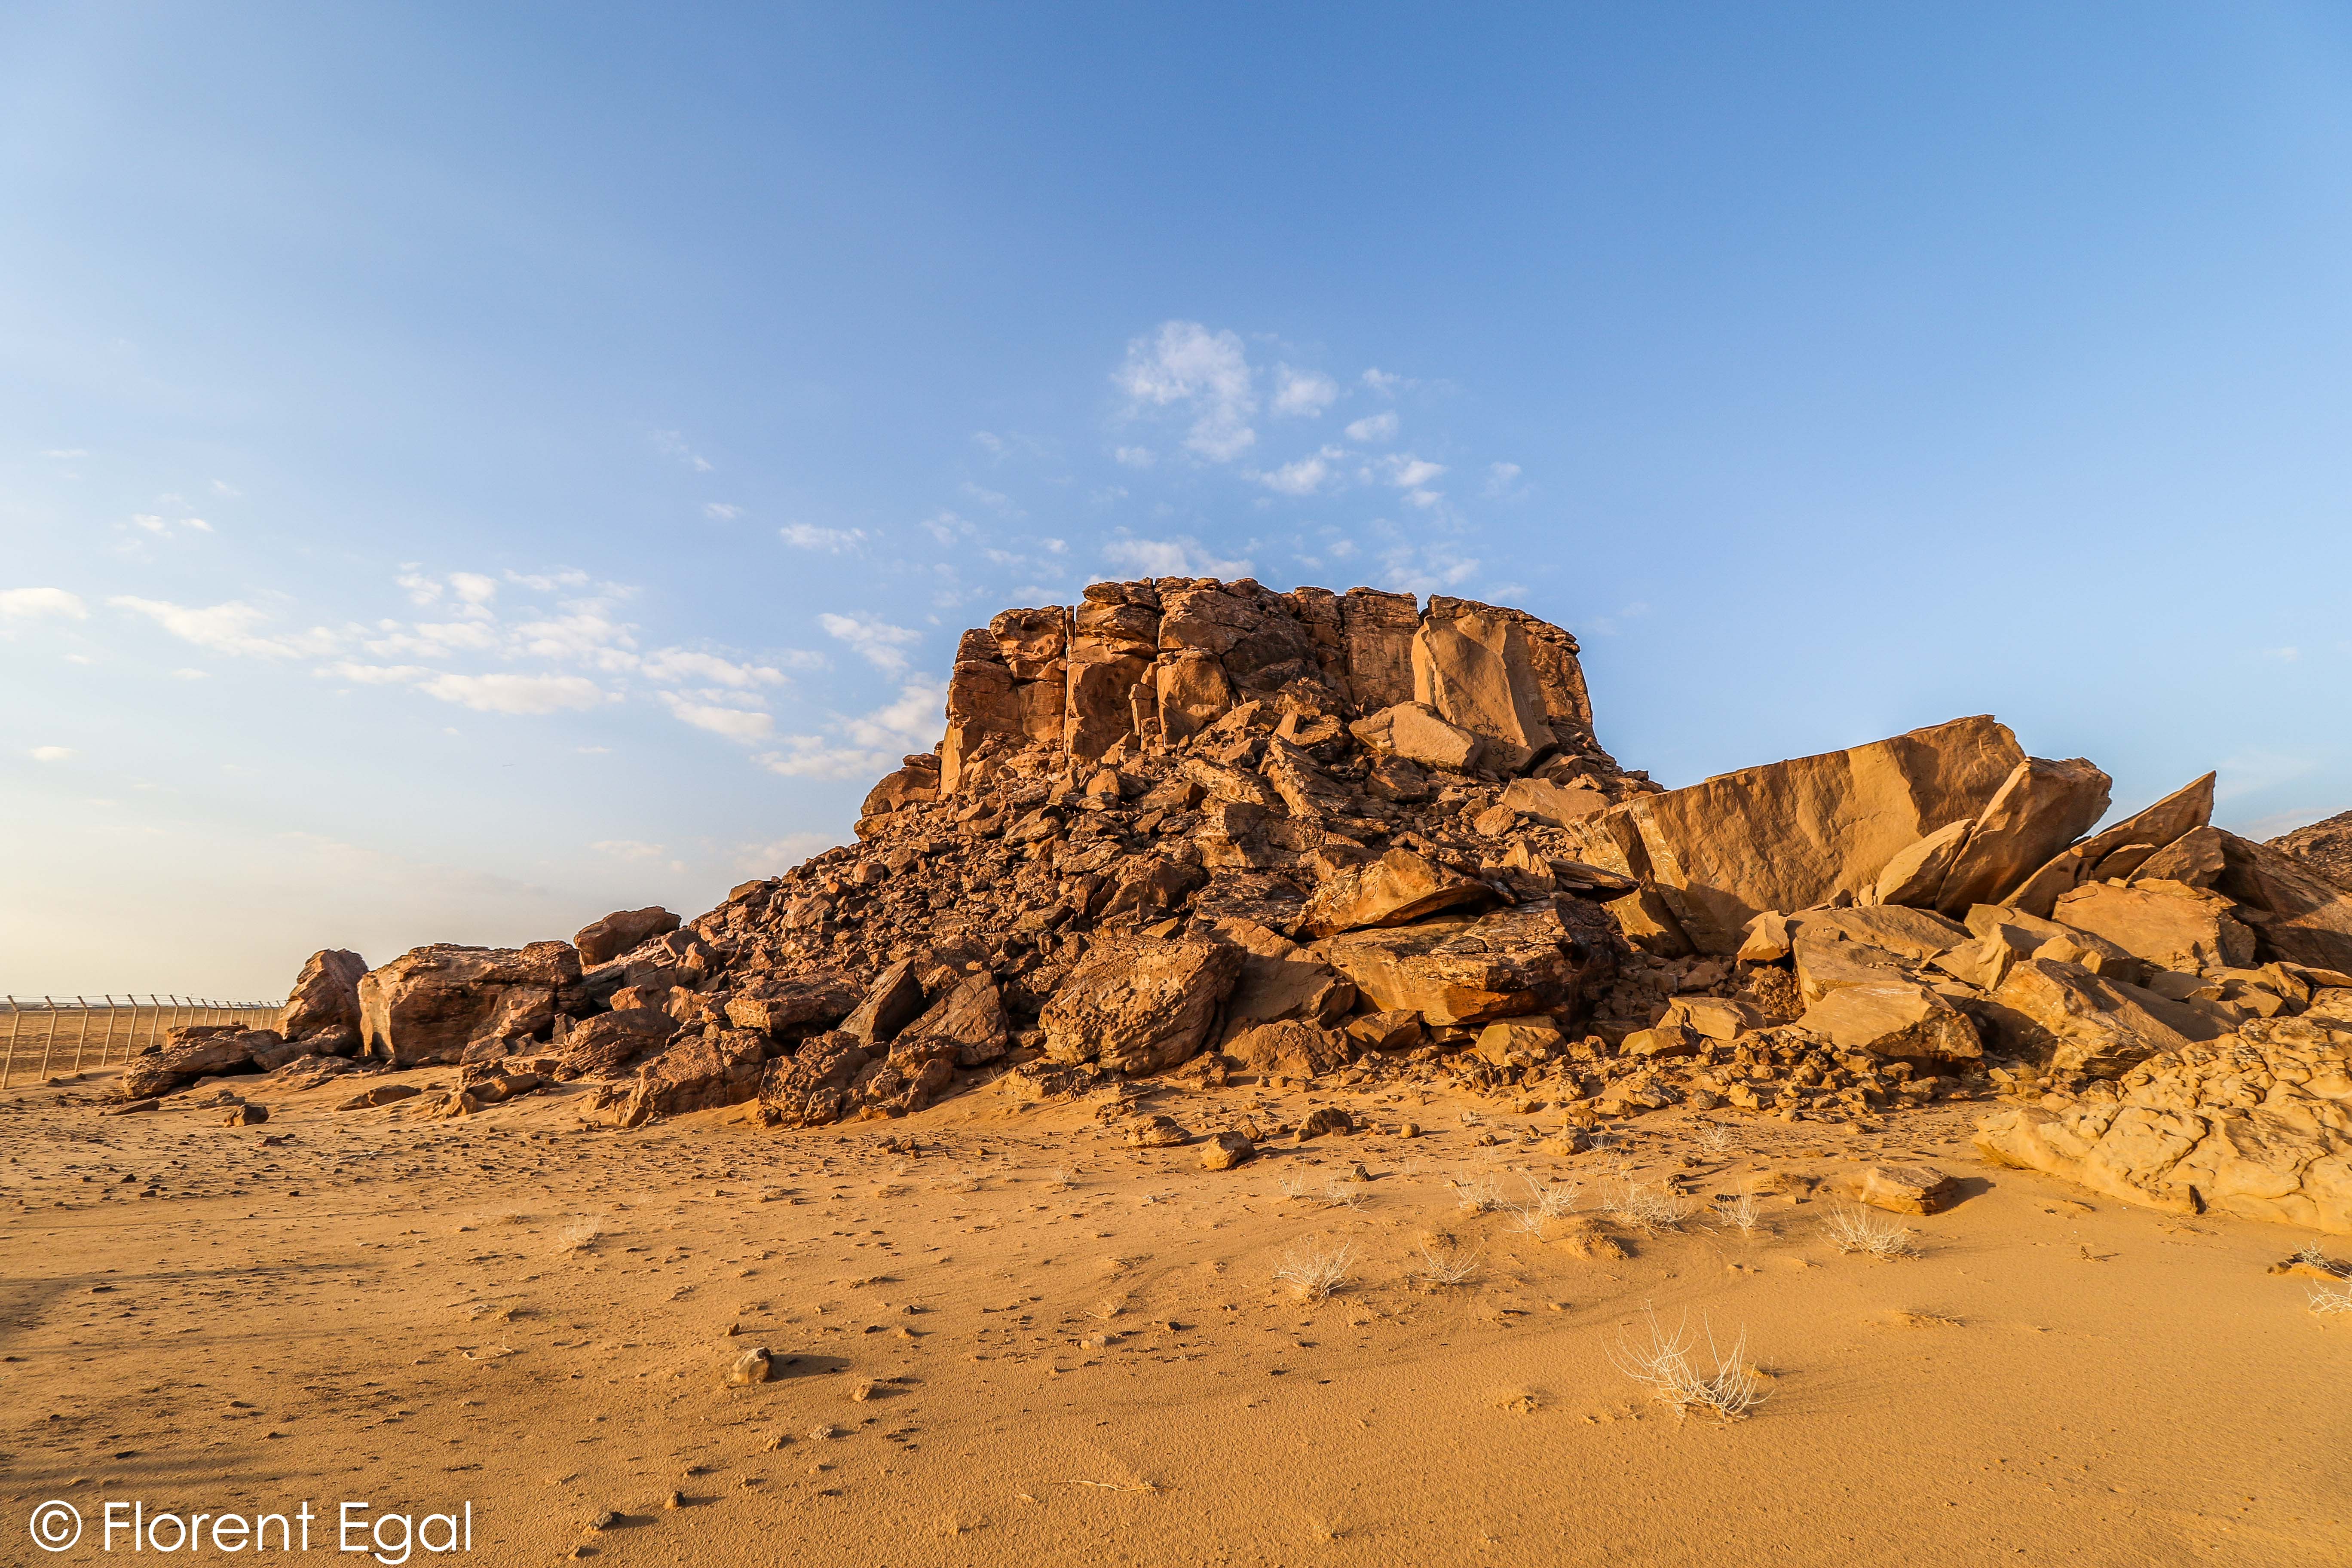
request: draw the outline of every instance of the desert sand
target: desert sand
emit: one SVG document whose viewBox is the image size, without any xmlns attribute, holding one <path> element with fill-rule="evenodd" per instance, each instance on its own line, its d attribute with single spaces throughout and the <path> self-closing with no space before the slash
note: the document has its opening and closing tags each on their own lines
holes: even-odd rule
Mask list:
<svg viewBox="0 0 2352 1568">
<path fill-rule="evenodd" d="M 1237 1170 L 1205 1170 L 1198 1147 L 1130 1148 L 1080 1102 L 1032 1109 L 974 1093 L 898 1120 L 776 1132 L 731 1106 L 624 1131 L 582 1121 L 583 1082 L 448 1121 L 403 1107 L 335 1112 L 348 1085 L 272 1096 L 267 1123 L 227 1128 L 215 1110 L 101 1117 L 110 1075 L 9 1092 L 0 1121 L 6 1562 L 100 1560 L 92 1537 L 52 1558 L 25 1547 L 25 1518 L 43 1500 L 259 1514 L 357 1500 L 416 1516 L 470 1505 L 475 1561 L 639 1563 L 2317 1563 L 2352 1562 L 2352 1318 L 2311 1312 L 2312 1279 L 2270 1270 L 2309 1237 L 2242 1218 L 2161 1215 L 1971 1158 L 1969 1103 L 1904 1109 L 1854 1126 L 1658 1113 L 1570 1156 L 1533 1141 L 1555 1129 L 1496 1099 L 1227 1088 L 1148 1105 L 1189 1120 L 1206 1096 L 1288 1122 L 1324 1104 L 1352 1110 L 1367 1131 L 1271 1143 Z M 1673 1413 L 1615 1364 L 1651 1313 L 1743 1346 L 1765 1399 L 1740 1421 Z M 1917 1256 L 1880 1262 L 1831 1244 L 1836 1177 L 1871 1161 L 1934 1164 L 1961 1181 L 1961 1202 L 1907 1226 Z M 1692 1217 L 1656 1233 L 1592 1216 L 1622 1182 L 1686 1191 Z M 1274 1275 L 1300 1248 L 1349 1249 L 1345 1279 L 1327 1300 L 1304 1300 Z M 1529 1233 L 1508 1209 L 1465 1210 L 1481 1182 L 1515 1204 L 1574 1184 L 1573 1214 Z M 1714 1197 L 1766 1191 L 1748 1234 L 1714 1217 Z M 729 1370 L 752 1347 L 771 1352 L 773 1381 L 730 1387 Z M 1476 1264 L 1461 1284 L 1415 1277 L 1430 1252 Z M 392 1076 L 425 1086 L 455 1082 L 446 1067 Z"/>
</svg>

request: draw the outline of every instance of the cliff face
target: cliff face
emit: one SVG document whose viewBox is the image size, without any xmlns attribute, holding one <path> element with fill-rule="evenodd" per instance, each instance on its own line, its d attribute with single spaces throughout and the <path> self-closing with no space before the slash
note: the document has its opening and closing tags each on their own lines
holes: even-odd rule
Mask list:
<svg viewBox="0 0 2352 1568">
<path fill-rule="evenodd" d="M 1288 698 L 1288 705 L 1354 719 L 1415 703 L 1480 742 L 1468 771 L 1509 776 L 1557 757 L 1617 771 L 1598 744 L 1575 640 L 1566 631 L 1517 610 L 1437 595 L 1423 610 L 1412 595 L 1359 587 L 1341 594 L 1310 586 L 1278 594 L 1249 580 L 1162 578 L 1089 585 L 1079 605 L 1008 610 L 961 637 L 949 690 L 946 733 L 935 759 L 910 760 L 911 770 L 938 776 L 887 782 L 878 805 L 912 788 L 960 795 L 1024 754 L 1027 771 L 1118 763 L 1186 742 L 1242 703 Z"/>
</svg>

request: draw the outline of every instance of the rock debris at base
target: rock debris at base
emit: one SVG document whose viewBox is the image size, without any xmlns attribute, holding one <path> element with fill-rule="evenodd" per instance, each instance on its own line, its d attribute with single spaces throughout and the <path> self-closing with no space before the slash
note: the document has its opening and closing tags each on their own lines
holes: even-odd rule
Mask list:
<svg viewBox="0 0 2352 1568">
<path fill-rule="evenodd" d="M 1174 1124 L 1139 1105 L 1139 1085 L 1209 1092 L 1240 1077 L 1351 1085 L 1434 1079 L 1559 1112 L 1568 1144 L 1604 1121 L 1666 1109 L 1847 1121 L 1937 1100 L 2010 1098 L 1980 1129 L 1987 1154 L 2160 1208 L 2227 1211 L 2352 1232 L 2352 813 L 2261 845 L 2211 826 L 2211 773 L 2102 829 L 2111 781 L 2089 761 L 2033 759 L 1989 715 L 1665 789 L 1602 750 L 1572 636 L 1520 611 L 1454 598 L 1162 577 L 1090 585 L 1077 606 L 1009 610 L 960 640 L 941 742 L 874 785 L 850 844 L 743 887 L 691 921 L 656 908 L 608 914 L 567 942 L 418 948 L 377 969 L 331 950 L 305 964 L 283 1030 L 183 1029 L 125 1075 L 124 1099 L 153 1098 L 236 1070 L 320 1077 L 437 1063 L 459 1069 L 432 1109 L 458 1116 L 558 1081 L 594 1080 L 590 1115 L 618 1126 L 734 1104 L 781 1128 L 904 1115 L 981 1089 L 1032 1102 L 1093 1095 L 1147 1147 L 1202 1134 L 1213 1168 L 1283 1128 Z"/>
</svg>

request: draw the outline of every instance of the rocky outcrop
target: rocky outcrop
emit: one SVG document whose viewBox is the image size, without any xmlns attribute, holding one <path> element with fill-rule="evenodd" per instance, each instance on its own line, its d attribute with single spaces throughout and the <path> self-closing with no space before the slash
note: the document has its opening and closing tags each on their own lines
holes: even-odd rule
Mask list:
<svg viewBox="0 0 2352 1568">
<path fill-rule="evenodd" d="M 441 944 L 420 947 L 364 975 L 358 985 L 364 1053 L 401 1067 L 457 1061 L 476 1040 L 507 1041 L 544 1037 L 551 1027 L 559 994 L 582 979 L 578 953 L 569 943 L 541 941 L 516 950 Z"/>
<path fill-rule="evenodd" d="M 2266 847 L 2302 862 L 2305 868 L 2344 891 L 2352 894 L 2352 811 L 2344 812 L 2268 840 Z"/>
<path fill-rule="evenodd" d="M 1404 848 L 1391 848 L 1378 859 L 1355 868 L 1343 868 L 1324 880 L 1304 908 L 1299 921 L 1307 935 L 1328 936 L 1349 931 L 1404 925 L 1443 910 L 1467 906 L 1486 906 L 1497 901 L 1496 892 L 1486 883 L 1438 865 Z"/>
<path fill-rule="evenodd" d="M 1761 911 L 1803 910 L 1871 889 L 1895 856 L 1928 834 L 1980 815 L 2025 759 L 2009 730 L 1987 716 L 1955 721 L 1849 750 L 1746 769 L 1679 790 L 1643 796 L 1577 821 L 1572 828 L 1588 851 L 1578 858 L 1634 877 L 1658 891 L 1693 947 L 1701 952 L 1728 954 L 1739 949 L 1748 922 Z"/>
<path fill-rule="evenodd" d="M 657 906 L 633 910 L 614 911 L 579 930 L 572 941 L 583 966 L 601 965 L 655 938 L 677 930 L 682 922 L 677 916 Z"/>
<path fill-rule="evenodd" d="M 1351 931 L 1320 944 L 1323 958 L 1378 1009 L 1415 1012 L 1432 1026 L 1469 1026 L 1538 1012 L 1570 1011 L 1604 988 L 1615 972 L 1607 928 L 1591 906 L 1563 899 L 1502 910 L 1476 918 L 1442 916 L 1402 927 Z"/>
<path fill-rule="evenodd" d="M 2000 901 L 2038 917 L 2050 917 L 2058 897 L 2085 882 L 2126 876 L 2138 869 L 2150 856 L 2210 821 L 2215 775 L 2209 773 L 2126 819 L 2058 852 Z"/>
<path fill-rule="evenodd" d="M 2051 1094 L 2041 1103 L 2007 1109 L 1979 1122 L 1978 1149 L 1997 1163 L 2039 1170 L 2136 1205 L 2179 1214 L 2221 1212 L 2336 1234 L 2352 1231 L 2352 1018 L 2315 1017 L 2248 1025 L 2231 1037 L 2161 1052 L 2083 1096 Z"/>
<path fill-rule="evenodd" d="M 278 1030 L 289 1041 L 325 1030 L 347 1027 L 357 1028 L 362 1021 L 357 985 L 368 970 L 365 962 L 357 952 L 342 950 L 321 950 L 306 960 L 290 991 Z"/>
</svg>

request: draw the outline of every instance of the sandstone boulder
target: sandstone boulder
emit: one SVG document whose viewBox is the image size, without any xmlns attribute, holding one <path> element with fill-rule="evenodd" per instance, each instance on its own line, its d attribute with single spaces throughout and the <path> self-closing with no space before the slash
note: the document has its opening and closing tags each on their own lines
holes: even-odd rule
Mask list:
<svg viewBox="0 0 2352 1568">
<path fill-rule="evenodd" d="M 1354 984 L 1336 970 L 1265 925 L 1246 919 L 1230 918 L 1195 922 L 1192 934 L 1230 942 L 1243 951 L 1242 965 L 1223 1006 L 1218 1039 L 1219 1048 L 1247 1029 L 1276 1021 L 1300 1020 L 1322 1026 L 1336 1026 L 1354 1005 L 1358 994 Z"/>
<path fill-rule="evenodd" d="M 1446 721 L 1433 709 L 1421 702 L 1399 703 L 1355 721 L 1349 727 L 1354 737 L 1377 757 L 1394 759 L 1454 773 L 1472 773 L 1481 763 L 1482 739 L 1476 734 Z"/>
<path fill-rule="evenodd" d="M 1498 804 L 1548 824 L 1558 826 L 1606 809 L 1611 803 L 1608 796 L 1592 788 L 1566 786 L 1538 777 L 1514 779 L 1506 788 Z"/>
<path fill-rule="evenodd" d="M 840 1031 L 861 1046 L 870 1049 L 886 1044 L 925 1009 L 925 997 L 914 960 L 902 960 L 887 967 L 869 986 L 864 998 L 840 1025 Z"/>
<path fill-rule="evenodd" d="M 1864 903 L 1934 909 L 1950 867 L 1976 825 L 1973 817 L 1947 824 L 1899 850 L 1884 867 Z"/>
<path fill-rule="evenodd" d="M 1983 1007 L 2007 1047 L 2018 1054 L 2032 1056 L 2052 1068 L 2114 1078 L 2152 1055 L 2212 1037 L 2221 1031 L 2209 1016 L 2143 988 L 2093 973 L 2074 963 L 2030 957 L 2014 963 Z"/>
<path fill-rule="evenodd" d="M 364 1053 L 401 1067 L 456 1062 L 476 1039 L 507 1040 L 540 1035 L 551 1026 L 558 993 L 581 981 L 578 953 L 569 942 L 541 942 L 514 950 L 439 944 L 419 947 L 363 976 L 358 986 Z"/>
<path fill-rule="evenodd" d="M 1936 907 L 1950 914 L 1961 914 L 1975 904 L 1997 902 L 2088 830 L 2107 811 L 2112 780 L 2085 759 L 2054 761 L 2029 757 L 2020 762 L 1978 816 L 1967 837 L 1955 855 L 1936 900 Z"/>
<path fill-rule="evenodd" d="M 940 761 L 936 753 L 907 757 L 900 769 L 885 775 L 866 796 L 859 811 L 862 816 L 883 815 L 914 805 L 926 804 L 938 799 L 940 794 Z"/>
<path fill-rule="evenodd" d="M 1246 1069 L 1262 1074 L 1307 1079 L 1344 1067 L 1350 1058 L 1349 1039 L 1342 1032 L 1293 1020 L 1257 1025 L 1240 1032 L 1224 1046 L 1224 1053 L 1237 1059 Z"/>
<path fill-rule="evenodd" d="M 657 905 L 638 910 L 612 912 L 580 930 L 573 941 L 582 965 L 596 966 L 627 952 L 653 938 L 678 930 L 680 918 Z"/>
<path fill-rule="evenodd" d="M 1237 1131 L 1223 1131 L 1214 1134 L 1202 1145 L 1202 1163 L 1208 1170 L 1229 1170 L 1244 1163 L 1255 1155 L 1257 1150 L 1251 1139 Z"/>
<path fill-rule="evenodd" d="M 2251 965 L 2254 952 L 2253 931 L 2233 917 L 2231 901 L 2214 893 L 2177 882 L 2139 881 L 2121 887 L 2101 881 L 2079 886 L 2058 898 L 2053 910 L 2054 922 L 2101 936 L 2158 969 L 2195 973 Z"/>
<path fill-rule="evenodd" d="M 2347 893 L 2293 856 L 2231 834 L 2221 834 L 2224 869 L 2213 890 L 2234 900 L 2257 931 L 2257 953 L 2263 958 L 2342 971 L 2352 971 L 2352 893 Z"/>
<path fill-rule="evenodd" d="M 1797 930 L 1791 942 L 1798 989 L 1802 999 L 1810 1004 L 1844 987 L 1900 982 L 1906 978 L 1906 965 L 1903 956 L 1868 942 L 1846 939 L 1835 931 L 1803 925 Z"/>
<path fill-rule="evenodd" d="M 1800 1026 L 1825 1037 L 1840 1049 L 1900 1059 L 1930 1062 L 1965 1062 L 1977 1060 L 1983 1055 L 1974 1025 L 1934 990 L 1912 982 L 1888 982 L 1849 985 L 1835 989 L 1811 1004 L 1799 1021 Z"/>
<path fill-rule="evenodd" d="M 1920 963 L 1931 960 L 1938 953 L 1971 940 L 1966 926 L 1927 910 L 1893 905 L 1879 905 L 1806 911 L 1790 918 L 1792 926 L 1801 931 L 1826 930 Z"/>
<path fill-rule="evenodd" d="M 2228 870 L 2223 834 L 2210 826 L 2191 829 L 2168 846 L 2151 849 L 2147 857 L 2132 866 L 2124 851 L 2109 857 L 2102 868 L 2115 867 L 2114 875 L 2135 880 L 2173 881 L 2201 889 L 2211 889 Z"/>
<path fill-rule="evenodd" d="M 1476 1057 L 1496 1067 L 1514 1068 L 1548 1062 L 1561 1054 L 1568 1043 L 1555 1022 L 1548 1017 L 1538 1016 L 1511 1018 L 1490 1024 L 1481 1030 L 1471 1048 Z"/>
<path fill-rule="evenodd" d="M 358 984 L 368 969 L 364 960 L 356 952 L 344 950 L 321 950 L 306 960 L 289 994 L 278 1029 L 288 1039 L 296 1039 L 322 1030 L 344 1026 L 357 1028 L 361 1020 Z"/>
<path fill-rule="evenodd" d="M 1555 900 L 1552 903 L 1517 906 L 1474 919 L 1444 914 L 1412 926 L 1350 931 L 1322 943 L 1327 960 L 1379 1008 L 1412 1011 L 1436 1026 L 1484 1024 L 1534 1013 L 1560 1011 L 1605 987 L 1614 973 L 1614 957 L 1592 934 L 1564 921 L 1561 906 L 1574 901 Z"/>
<path fill-rule="evenodd" d="M 1853 1174 L 1845 1184 L 1860 1203 L 1893 1212 L 1924 1216 L 1938 1213 L 1958 1198 L 1959 1184 L 1952 1177 L 1935 1167 L 1924 1165 L 1871 1165 Z"/>
<path fill-rule="evenodd" d="M 2209 821 L 2212 808 L 2215 776 L 2210 773 L 2121 822 L 2057 853 L 2000 901 L 2029 913 L 2047 919 L 2058 897 L 2083 882 L 2126 873 L 2123 869 L 2108 870 L 2105 863 L 2119 852 L 2133 851 L 2132 866 Z"/>
<path fill-rule="evenodd" d="M 750 1100 L 758 1092 L 766 1063 L 767 1037 L 759 1031 L 715 1027 L 680 1039 L 640 1068 L 620 1125 L 637 1126 L 656 1116 L 675 1115 Z"/>
<path fill-rule="evenodd" d="M 1344 931 L 1403 925 L 1444 910 L 1493 904 L 1497 897 L 1486 884 L 1441 866 L 1402 847 L 1390 849 L 1377 860 L 1342 870 L 1325 880 L 1307 902 L 1300 917 L 1301 928 L 1311 936 L 1329 936 Z"/>
<path fill-rule="evenodd" d="M 131 1058 L 114 1089 L 117 1098 L 131 1101 L 173 1093 L 203 1078 L 253 1071 L 252 1053 L 257 1044 L 265 1047 L 283 1045 L 282 1037 L 272 1031 L 258 1031 L 229 1026 L 174 1031 L 161 1052 Z"/>
<path fill-rule="evenodd" d="M 2346 892 L 2352 892 L 2352 811 L 2347 811 L 2289 832 L 2267 842 L 2268 848 L 2301 861 L 2307 869 Z"/>
<path fill-rule="evenodd" d="M 733 1026 L 761 1031 L 778 1039 L 792 1038 L 837 1025 L 856 1007 L 862 997 L 847 979 L 829 969 L 803 972 L 770 972 L 731 992 L 724 1002 L 724 1016 Z"/>
<path fill-rule="evenodd" d="M 1090 948 L 1040 1015 L 1046 1057 L 1060 1063 L 1097 1062 L 1106 1069 L 1143 1074 L 1180 1064 L 1201 1049 L 1221 1005 L 1239 977 L 1244 951 L 1227 943 L 1181 940 L 1127 939 L 1103 942 Z"/>
<path fill-rule="evenodd" d="M 1558 745 L 1528 633 L 1532 617 L 1473 602 L 1433 596 L 1412 643 L 1413 698 L 1456 728 L 1481 738 L 1483 764 L 1513 774 Z"/>
<path fill-rule="evenodd" d="M 793 1056 L 769 1061 L 763 1072 L 758 1091 L 758 1099 L 786 1126 L 824 1126 L 839 1120 L 851 1102 L 850 1085 L 874 1058 L 854 1038 L 838 1030 L 803 1040 Z"/>
<path fill-rule="evenodd" d="M 1598 837 L 1614 819 L 1630 827 L 1644 864 L 1626 868 L 1661 891 L 1689 941 L 1702 952 L 1730 953 L 1739 948 L 1747 923 L 1760 910 L 1809 909 L 1870 888 L 1896 854 L 1936 829 L 1979 815 L 2024 759 L 2011 731 L 1988 716 L 1953 721 L 1850 750 L 1750 768 L 1664 794 L 1641 795 L 1580 823 Z M 1579 857 L 1616 869 L 1594 847 Z"/>
<path fill-rule="evenodd" d="M 955 1067 L 972 1068 L 993 1062 L 1005 1055 L 1009 1047 L 1010 1026 L 994 977 L 984 971 L 963 975 L 943 990 L 936 1003 L 907 1026 L 899 1037 L 901 1041 L 935 1043 L 947 1048 L 945 1054 Z"/>
<path fill-rule="evenodd" d="M 646 1008 L 629 1008 L 598 1015 L 573 1025 L 555 1054 L 558 1076 L 566 1079 L 611 1079 L 622 1076 L 641 1058 L 664 1048 L 677 1032 L 677 1022 L 661 1011 Z"/>
</svg>

